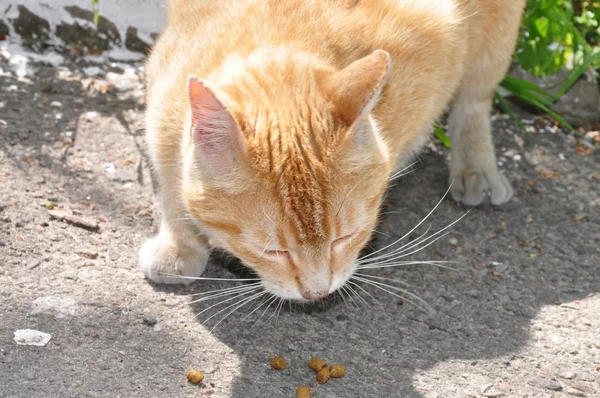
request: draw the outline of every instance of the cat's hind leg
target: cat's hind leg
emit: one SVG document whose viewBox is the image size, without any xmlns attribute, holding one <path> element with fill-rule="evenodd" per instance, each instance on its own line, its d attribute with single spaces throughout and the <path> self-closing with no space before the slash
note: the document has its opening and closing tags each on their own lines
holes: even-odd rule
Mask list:
<svg viewBox="0 0 600 398">
<path fill-rule="evenodd" d="M 505 176 L 500 173 L 497 167 L 491 132 L 490 113 L 495 90 L 507 71 L 515 46 L 524 0 L 507 2 L 482 0 L 470 3 L 475 7 L 470 20 L 471 34 L 469 40 L 469 51 L 465 65 L 465 72 L 463 81 L 448 120 L 450 137 L 452 142 L 450 168 L 451 193 L 454 199 L 469 205 L 480 205 L 489 194 L 491 204 L 500 205 L 510 200 L 513 194 L 513 189 Z"/>
<path fill-rule="evenodd" d="M 459 97 L 449 118 L 449 129 L 452 142 L 450 165 L 450 181 L 452 185 L 450 190 L 453 198 L 467 205 L 480 205 L 489 193 L 491 204 L 500 205 L 510 200 L 513 194 L 513 190 L 508 180 L 497 168 L 491 132 L 490 118 L 491 98 L 476 98 L 474 93 L 466 98 Z"/>
</svg>

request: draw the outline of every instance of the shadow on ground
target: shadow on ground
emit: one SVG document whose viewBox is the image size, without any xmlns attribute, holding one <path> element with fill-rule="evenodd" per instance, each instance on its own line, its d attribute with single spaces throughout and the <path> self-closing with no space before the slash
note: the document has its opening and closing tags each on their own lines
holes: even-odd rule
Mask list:
<svg viewBox="0 0 600 398">
<path fill-rule="evenodd" d="M 356 299 L 357 306 L 338 300 L 308 313 L 284 311 L 265 325 L 252 328 L 254 320 L 239 323 L 239 316 L 220 324 L 212 333 L 235 350 L 242 361 L 243 375 L 235 381 L 232 396 L 262 396 L 260 392 L 250 395 L 248 386 L 257 383 L 272 396 L 292 396 L 296 385 L 311 384 L 319 396 L 360 397 L 419 397 L 426 393 L 441 394 L 435 387 L 416 383 L 415 374 L 444 362 L 460 360 L 472 361 L 473 371 L 480 360 L 499 359 L 507 370 L 530 342 L 532 322 L 541 308 L 586 299 L 600 291 L 600 276 L 598 272 L 598 231 L 595 216 L 584 223 L 574 223 L 579 204 L 554 193 L 555 182 L 540 181 L 534 168 L 522 169 L 510 174 L 521 196 L 502 209 L 486 208 L 474 210 L 454 228 L 454 233 L 410 258 L 422 260 L 454 260 L 456 272 L 425 265 L 405 266 L 368 271 L 373 275 L 400 280 L 409 284 L 409 290 L 416 293 L 434 308 L 436 314 L 429 316 L 417 308 L 385 292 L 363 285 L 379 302 L 374 304 L 365 293 L 360 294 L 372 304 L 368 307 Z M 405 212 L 401 218 L 391 214 L 385 217 L 379 230 L 390 237 L 378 237 L 375 248 L 388 245 L 420 221 L 444 193 L 446 177 L 441 156 L 430 156 L 420 163 L 420 170 L 398 182 L 388 195 L 388 204 Z M 346 364 L 348 372 L 344 379 L 332 380 L 325 386 L 318 386 L 305 364 L 312 355 L 330 362 Z M 440 229 L 463 215 L 466 210 L 446 200 L 432 216 L 435 228 Z M 292 365 L 280 374 L 256 365 L 275 355 L 284 355 Z M 536 191 L 526 189 L 529 178 L 538 181 Z M 538 378 L 532 377 L 529 384 L 544 384 Z M 257 306 L 257 302 L 246 306 L 242 314 Z M 466 396 L 464 390 L 448 396 Z M 542 380 L 552 379 L 552 375 L 541 375 Z"/>
</svg>

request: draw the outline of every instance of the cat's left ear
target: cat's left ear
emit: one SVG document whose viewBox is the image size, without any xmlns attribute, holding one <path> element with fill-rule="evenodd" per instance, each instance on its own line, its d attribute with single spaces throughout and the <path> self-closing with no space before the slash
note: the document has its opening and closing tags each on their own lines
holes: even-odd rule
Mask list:
<svg viewBox="0 0 600 398">
<path fill-rule="evenodd" d="M 226 174 L 231 171 L 244 152 L 245 145 L 239 127 L 228 110 L 218 98 L 214 91 L 209 88 L 205 82 L 190 74 L 187 82 L 189 99 L 191 110 L 191 133 L 196 158 L 201 164 L 202 170 L 215 176 Z"/>
</svg>

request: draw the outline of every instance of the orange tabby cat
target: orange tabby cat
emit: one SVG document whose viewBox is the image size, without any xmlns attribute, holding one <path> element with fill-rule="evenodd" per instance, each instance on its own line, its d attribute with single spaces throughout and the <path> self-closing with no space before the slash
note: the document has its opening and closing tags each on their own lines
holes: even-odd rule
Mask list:
<svg viewBox="0 0 600 398">
<path fill-rule="evenodd" d="M 491 137 L 489 115 L 494 91 L 510 63 L 525 0 L 283 0 L 225 1 L 177 0 L 170 3 L 167 27 L 155 46 L 147 65 L 147 141 L 160 187 L 163 216 L 159 235 L 143 244 L 139 259 L 144 274 L 155 282 L 186 283 L 203 272 L 208 256 L 208 245 L 225 248 L 258 273 L 266 290 L 283 298 L 306 300 L 321 298 L 341 287 L 354 271 L 358 254 L 369 239 L 377 220 L 380 203 L 393 170 L 407 162 L 429 137 L 433 124 L 453 102 L 448 124 L 453 145 L 450 164 L 453 197 L 471 206 L 481 203 L 488 194 L 493 205 L 509 201 L 513 189 L 497 169 Z"/>
</svg>

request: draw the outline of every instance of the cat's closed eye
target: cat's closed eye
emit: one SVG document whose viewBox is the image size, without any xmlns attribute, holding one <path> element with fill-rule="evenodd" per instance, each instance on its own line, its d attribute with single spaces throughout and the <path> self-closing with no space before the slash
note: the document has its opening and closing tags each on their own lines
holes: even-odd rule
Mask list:
<svg viewBox="0 0 600 398">
<path fill-rule="evenodd" d="M 288 258 L 289 254 L 288 250 L 284 250 L 280 249 L 282 250 L 268 250 L 263 252 L 263 255 L 267 256 L 269 258 L 277 260 L 285 260 Z"/>
<path fill-rule="evenodd" d="M 340 250 L 342 249 L 350 243 L 351 243 L 352 239 L 352 238 L 356 236 L 356 233 L 351 233 L 353 234 L 348 234 L 341 237 L 333 241 L 331 245 L 332 250 Z"/>
</svg>

